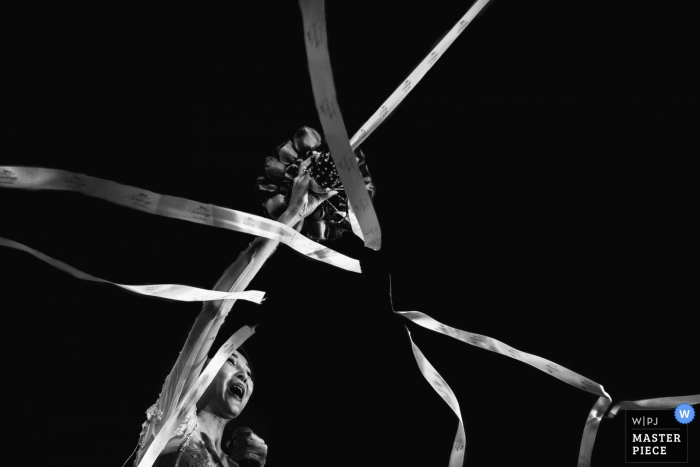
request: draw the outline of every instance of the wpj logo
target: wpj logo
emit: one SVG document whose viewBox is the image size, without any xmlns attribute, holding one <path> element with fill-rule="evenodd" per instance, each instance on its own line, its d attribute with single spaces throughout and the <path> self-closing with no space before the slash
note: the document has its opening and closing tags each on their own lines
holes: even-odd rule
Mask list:
<svg viewBox="0 0 700 467">
<path fill-rule="evenodd" d="M 677 421 L 682 424 L 687 424 L 691 422 L 695 417 L 695 413 L 694 409 L 691 405 L 683 403 L 676 407 L 674 414 Z"/>
<path fill-rule="evenodd" d="M 673 410 L 627 410 L 625 418 L 626 424 L 625 459 L 627 463 L 687 463 L 689 458 L 688 423 L 680 420 L 691 419 L 692 405 L 690 410 L 679 415 Z M 676 417 L 685 417 L 678 421 Z M 684 406 L 680 410 L 686 410 Z"/>
</svg>

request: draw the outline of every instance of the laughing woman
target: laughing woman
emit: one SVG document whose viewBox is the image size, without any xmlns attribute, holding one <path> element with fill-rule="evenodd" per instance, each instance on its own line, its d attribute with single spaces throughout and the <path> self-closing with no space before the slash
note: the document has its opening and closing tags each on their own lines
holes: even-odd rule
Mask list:
<svg viewBox="0 0 700 467">
<path fill-rule="evenodd" d="M 238 430 L 234 433 L 234 441 L 222 440 L 225 425 L 241 413 L 253 392 L 254 386 L 249 361 L 242 352 L 235 352 L 218 373 L 193 410 L 182 422 L 154 464 L 159 467 L 237 467 L 244 461 L 244 465 L 262 467 L 266 462 L 267 447 L 262 439 L 250 431 Z M 137 457 L 134 466 L 138 464 L 165 421 L 175 410 L 180 400 L 194 383 L 207 362 L 207 356 L 221 326 L 235 300 L 205 302 L 192 328 L 177 361 L 166 379 L 158 400 L 147 412 L 147 420 L 143 426 Z M 264 238 L 257 238 L 224 273 L 216 285 L 215 290 L 236 292 L 244 290 L 267 259 L 275 250 L 279 242 Z M 285 212 L 278 218 L 278 222 L 291 226 L 296 225 L 336 192 L 317 194 L 309 191 L 311 177 L 307 169 L 310 163 L 310 159 L 300 165 L 299 174 L 294 180 L 290 201 Z"/>
</svg>

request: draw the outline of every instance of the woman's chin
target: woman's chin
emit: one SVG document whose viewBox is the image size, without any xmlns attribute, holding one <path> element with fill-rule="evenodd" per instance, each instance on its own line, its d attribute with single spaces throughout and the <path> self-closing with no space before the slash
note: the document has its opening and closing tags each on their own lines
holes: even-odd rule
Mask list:
<svg viewBox="0 0 700 467">
<path fill-rule="evenodd" d="M 227 418 L 234 418 L 240 415 L 243 410 L 245 406 L 245 403 L 239 399 L 233 396 L 228 396 L 227 401 L 226 407 L 228 414 Z"/>
</svg>

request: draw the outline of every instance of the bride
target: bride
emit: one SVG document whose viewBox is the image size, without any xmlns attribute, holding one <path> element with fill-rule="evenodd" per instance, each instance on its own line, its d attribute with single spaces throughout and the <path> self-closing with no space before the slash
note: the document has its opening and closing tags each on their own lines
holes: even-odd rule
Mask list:
<svg viewBox="0 0 700 467">
<path fill-rule="evenodd" d="M 159 467 L 213 467 L 264 466 L 267 454 L 267 446 L 263 440 L 248 429 L 240 428 L 234 432 L 232 440 L 221 440 L 225 425 L 243 411 L 254 390 L 254 384 L 249 360 L 243 351 L 236 351 L 223 366 L 190 413 L 182 422 L 154 464 Z M 166 379 L 158 400 L 147 412 L 147 420 L 143 425 L 138 452 L 134 466 L 138 464 L 165 421 L 176 408 L 180 399 L 195 382 L 207 363 L 207 356 L 219 330 L 235 300 L 207 301 L 196 319 L 177 361 Z M 243 291 L 277 247 L 279 242 L 264 238 L 257 238 L 249 246 L 224 273 L 215 286 L 215 291 Z M 332 191 L 319 194 L 309 191 L 311 176 L 308 170 L 311 158 L 301 163 L 298 176 L 294 179 L 290 201 L 287 208 L 277 220 L 281 223 L 291 226 L 297 226 L 323 202 L 338 192 Z"/>
</svg>

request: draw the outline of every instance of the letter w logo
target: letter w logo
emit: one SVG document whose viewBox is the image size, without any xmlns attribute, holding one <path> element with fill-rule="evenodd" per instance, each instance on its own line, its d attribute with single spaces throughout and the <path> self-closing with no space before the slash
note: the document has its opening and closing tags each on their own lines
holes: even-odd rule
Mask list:
<svg viewBox="0 0 700 467">
<path fill-rule="evenodd" d="M 688 410 L 679 410 L 680 417 L 683 418 L 689 418 L 690 414 L 690 411 Z"/>
</svg>

